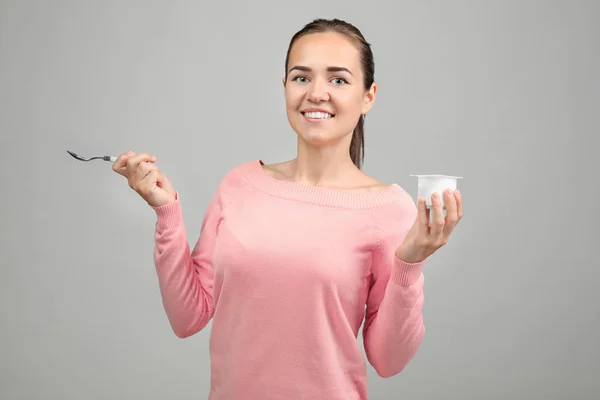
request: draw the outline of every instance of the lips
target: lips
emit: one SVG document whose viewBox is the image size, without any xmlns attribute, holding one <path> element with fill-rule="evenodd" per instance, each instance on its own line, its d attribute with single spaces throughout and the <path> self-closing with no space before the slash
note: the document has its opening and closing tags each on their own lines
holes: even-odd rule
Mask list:
<svg viewBox="0 0 600 400">
<path fill-rule="evenodd" d="M 319 113 L 328 114 L 333 117 L 334 115 L 335 117 L 335 113 L 332 112 L 325 109 L 315 108 L 309 108 L 301 111 L 302 114 L 311 113 Z"/>
</svg>

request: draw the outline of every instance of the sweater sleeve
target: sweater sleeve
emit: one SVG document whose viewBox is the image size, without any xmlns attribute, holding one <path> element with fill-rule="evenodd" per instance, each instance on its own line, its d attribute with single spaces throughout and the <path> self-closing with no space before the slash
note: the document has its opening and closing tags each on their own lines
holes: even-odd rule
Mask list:
<svg viewBox="0 0 600 400">
<path fill-rule="evenodd" d="M 401 372 L 416 354 L 422 342 L 425 330 L 422 315 L 424 278 L 422 272 L 425 262 L 409 264 L 398 259 L 395 253 L 415 220 L 418 208 L 410 198 L 400 206 L 387 207 L 376 210 L 373 214 L 379 237 L 379 245 L 373 254 L 371 286 L 368 297 L 363 333 L 364 345 L 367 359 L 381 377 L 391 377 Z"/>
<path fill-rule="evenodd" d="M 218 192 L 211 201 L 203 219 L 200 235 L 191 253 L 187 240 L 179 194 L 174 202 L 158 207 L 153 207 L 157 216 L 155 235 L 154 261 L 156 269 L 163 306 L 174 333 L 182 339 L 193 335 L 203 329 L 214 315 L 213 292 L 213 285 L 214 273 L 212 261 L 212 252 L 221 215 L 221 204 Z"/>
</svg>

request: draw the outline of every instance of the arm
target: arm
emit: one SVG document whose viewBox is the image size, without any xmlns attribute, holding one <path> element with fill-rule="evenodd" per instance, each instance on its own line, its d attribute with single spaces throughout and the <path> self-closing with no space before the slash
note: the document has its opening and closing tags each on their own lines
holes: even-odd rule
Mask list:
<svg viewBox="0 0 600 400">
<path fill-rule="evenodd" d="M 373 215 L 380 236 L 378 248 L 374 250 L 372 268 L 372 279 L 367 304 L 366 315 L 363 331 L 364 344 L 367 359 L 381 377 L 391 377 L 401 372 L 416 354 L 422 342 L 425 330 L 422 315 L 424 278 L 422 272 L 425 261 L 418 263 L 407 263 L 400 260 L 395 256 L 395 251 L 402 242 L 416 215 L 416 208 L 413 203 L 406 203 L 401 210 L 388 208 L 375 211 Z"/>
<path fill-rule="evenodd" d="M 212 262 L 212 252 L 219 222 L 221 215 L 221 206 L 218 192 L 209 205 L 203 221 L 200 236 L 191 254 L 187 240 L 179 196 L 174 202 L 158 207 L 153 207 L 157 215 L 157 221 L 155 233 L 155 242 L 154 259 L 163 305 L 172 329 L 178 337 L 183 338 L 191 336 L 203 329 L 214 315 L 213 292 L 213 284 L 214 274 Z"/>
</svg>

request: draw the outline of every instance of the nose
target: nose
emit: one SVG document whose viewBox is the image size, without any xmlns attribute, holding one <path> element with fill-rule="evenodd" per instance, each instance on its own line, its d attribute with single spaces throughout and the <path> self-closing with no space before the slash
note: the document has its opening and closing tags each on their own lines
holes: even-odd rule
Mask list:
<svg viewBox="0 0 600 400">
<path fill-rule="evenodd" d="M 330 97 L 327 88 L 326 83 L 319 79 L 315 79 L 309 87 L 308 89 L 307 98 L 311 101 L 316 103 L 326 101 L 328 101 Z"/>
</svg>

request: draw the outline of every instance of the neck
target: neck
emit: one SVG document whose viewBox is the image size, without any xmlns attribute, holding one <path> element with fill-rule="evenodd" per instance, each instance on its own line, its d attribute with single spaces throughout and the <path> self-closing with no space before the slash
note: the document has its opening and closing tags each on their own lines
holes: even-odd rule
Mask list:
<svg viewBox="0 0 600 400">
<path fill-rule="evenodd" d="M 296 159 L 291 163 L 290 177 L 293 181 L 317 186 L 322 185 L 331 185 L 343 181 L 358 170 L 352 161 L 349 152 L 349 140 L 351 140 L 351 134 L 348 138 L 330 146 L 315 147 L 310 145 L 298 138 L 298 154 Z"/>
</svg>

